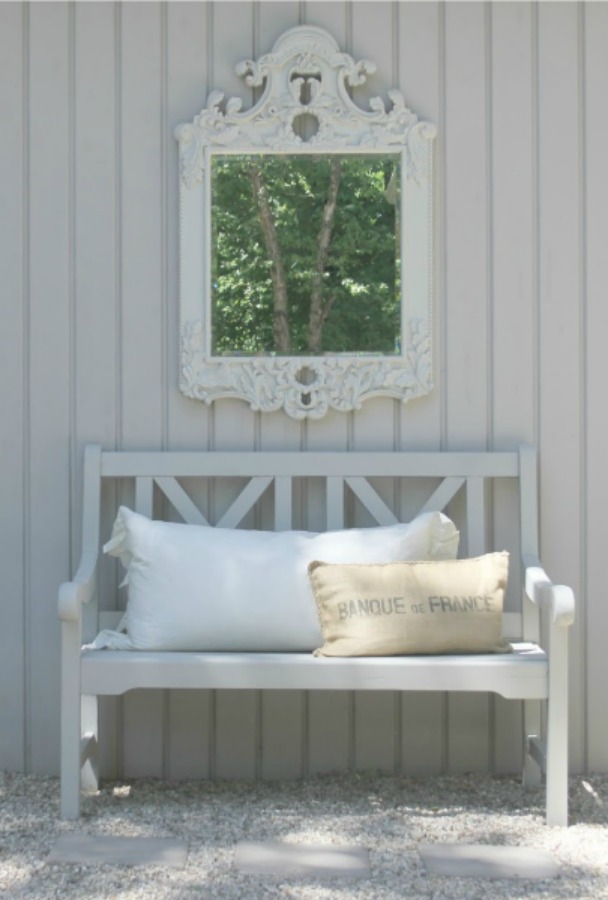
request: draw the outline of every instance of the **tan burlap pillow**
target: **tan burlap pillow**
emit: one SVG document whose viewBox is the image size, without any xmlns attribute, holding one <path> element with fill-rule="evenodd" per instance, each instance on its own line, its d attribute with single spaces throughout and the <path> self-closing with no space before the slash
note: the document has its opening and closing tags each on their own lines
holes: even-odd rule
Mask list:
<svg viewBox="0 0 608 900">
<path fill-rule="evenodd" d="M 509 556 L 507 552 L 498 552 L 471 559 L 377 564 L 334 565 L 316 561 L 310 564 L 309 573 L 325 643 L 314 654 L 328 656 L 365 656 L 421 654 L 508 652 L 512 648 L 501 637 L 503 602 L 508 576 Z"/>
</svg>

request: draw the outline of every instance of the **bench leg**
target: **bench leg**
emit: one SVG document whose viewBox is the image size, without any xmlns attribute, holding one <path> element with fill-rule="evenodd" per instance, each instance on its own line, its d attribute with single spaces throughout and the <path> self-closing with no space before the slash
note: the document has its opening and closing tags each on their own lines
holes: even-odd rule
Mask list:
<svg viewBox="0 0 608 900">
<path fill-rule="evenodd" d="M 541 742 L 538 735 L 526 735 L 524 751 L 524 764 L 522 780 L 524 788 L 536 787 L 540 786 L 542 779 L 543 764 L 536 756 L 533 752 L 535 747 L 541 747 Z"/>
<path fill-rule="evenodd" d="M 555 626 L 551 629 L 550 642 L 550 670 L 549 675 L 550 697 L 548 704 L 546 758 L 546 778 L 547 800 L 546 820 L 548 825 L 564 826 L 568 824 L 568 636 L 568 628 Z"/>
<path fill-rule="evenodd" d="M 80 787 L 81 753 L 80 716 L 79 702 L 77 701 L 72 707 L 66 709 L 64 702 L 62 710 L 61 757 L 60 773 L 61 795 L 61 819 L 78 819 L 80 810 Z"/>
<path fill-rule="evenodd" d="M 61 809 L 60 814 L 62 819 L 78 819 L 80 809 L 81 733 L 80 671 L 80 630 L 77 624 L 72 622 L 62 622 L 61 700 L 61 745 L 60 778 Z"/>
<path fill-rule="evenodd" d="M 541 784 L 542 771 L 540 763 L 531 752 L 534 743 L 538 741 L 541 731 L 541 708 L 540 701 L 524 701 L 524 754 L 523 783 L 524 787 L 537 787 Z"/>
<path fill-rule="evenodd" d="M 81 742 L 81 764 L 80 783 L 81 789 L 85 791 L 94 792 L 98 790 L 99 767 L 98 758 L 98 704 L 97 697 L 93 695 L 83 695 L 81 699 L 81 727 L 83 736 Z"/>
</svg>

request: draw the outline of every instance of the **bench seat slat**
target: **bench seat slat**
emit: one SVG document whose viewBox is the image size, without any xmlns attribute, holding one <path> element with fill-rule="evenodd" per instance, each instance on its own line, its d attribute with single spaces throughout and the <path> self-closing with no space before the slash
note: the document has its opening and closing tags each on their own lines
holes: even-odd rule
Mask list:
<svg viewBox="0 0 608 900">
<path fill-rule="evenodd" d="M 136 688 L 197 688 L 331 690 L 376 690 L 485 691 L 496 692 L 507 698 L 540 699 L 547 697 L 547 656 L 535 643 L 513 644 L 514 653 L 504 654 L 346 658 L 317 658 L 308 653 L 221 653 L 84 650 L 82 656 L 82 689 L 84 693 L 114 695 Z"/>
</svg>

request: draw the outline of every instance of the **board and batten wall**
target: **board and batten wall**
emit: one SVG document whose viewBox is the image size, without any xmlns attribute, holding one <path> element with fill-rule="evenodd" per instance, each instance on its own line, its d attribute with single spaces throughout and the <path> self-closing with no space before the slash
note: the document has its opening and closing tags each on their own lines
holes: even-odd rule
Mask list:
<svg viewBox="0 0 608 900">
<path fill-rule="evenodd" d="M 571 770 L 608 771 L 607 658 L 608 606 L 605 602 L 606 392 L 602 366 L 608 329 L 608 180 L 604 161 L 608 158 L 608 5 L 563 3 L 304 2 L 0 3 L 0 428 L 0 769 L 55 774 L 59 765 L 59 626 L 56 613 L 57 586 L 72 573 L 78 557 L 82 449 L 88 441 L 110 448 L 306 449 L 511 448 L 524 439 L 541 449 L 542 559 L 555 579 L 575 587 L 580 609 L 571 637 Z M 407 406 L 383 398 L 350 415 L 329 414 L 319 422 L 298 423 L 281 414 L 255 414 L 241 401 L 224 401 L 208 408 L 178 393 L 177 150 L 172 129 L 199 111 L 213 87 L 248 98 L 234 72 L 235 62 L 268 51 L 283 29 L 305 23 L 323 26 L 351 55 L 378 63 L 366 97 L 399 85 L 415 113 L 436 123 L 435 391 Z M 426 771 L 517 771 L 521 761 L 520 705 L 484 695 L 418 696 L 229 692 L 135 692 L 104 707 L 104 768 L 109 774 L 166 776 L 292 776 L 349 767 Z M 494 519 L 498 541 L 505 523 Z"/>
</svg>

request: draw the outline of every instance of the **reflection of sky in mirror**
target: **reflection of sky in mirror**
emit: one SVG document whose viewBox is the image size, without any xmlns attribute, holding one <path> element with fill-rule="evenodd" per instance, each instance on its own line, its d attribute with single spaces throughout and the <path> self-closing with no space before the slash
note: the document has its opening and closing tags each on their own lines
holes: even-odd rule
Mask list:
<svg viewBox="0 0 608 900">
<path fill-rule="evenodd" d="M 399 181 L 400 155 L 250 155 L 213 155 L 211 177 L 212 209 L 212 346 L 214 355 L 350 353 L 393 354 L 400 351 L 401 319 Z"/>
</svg>

